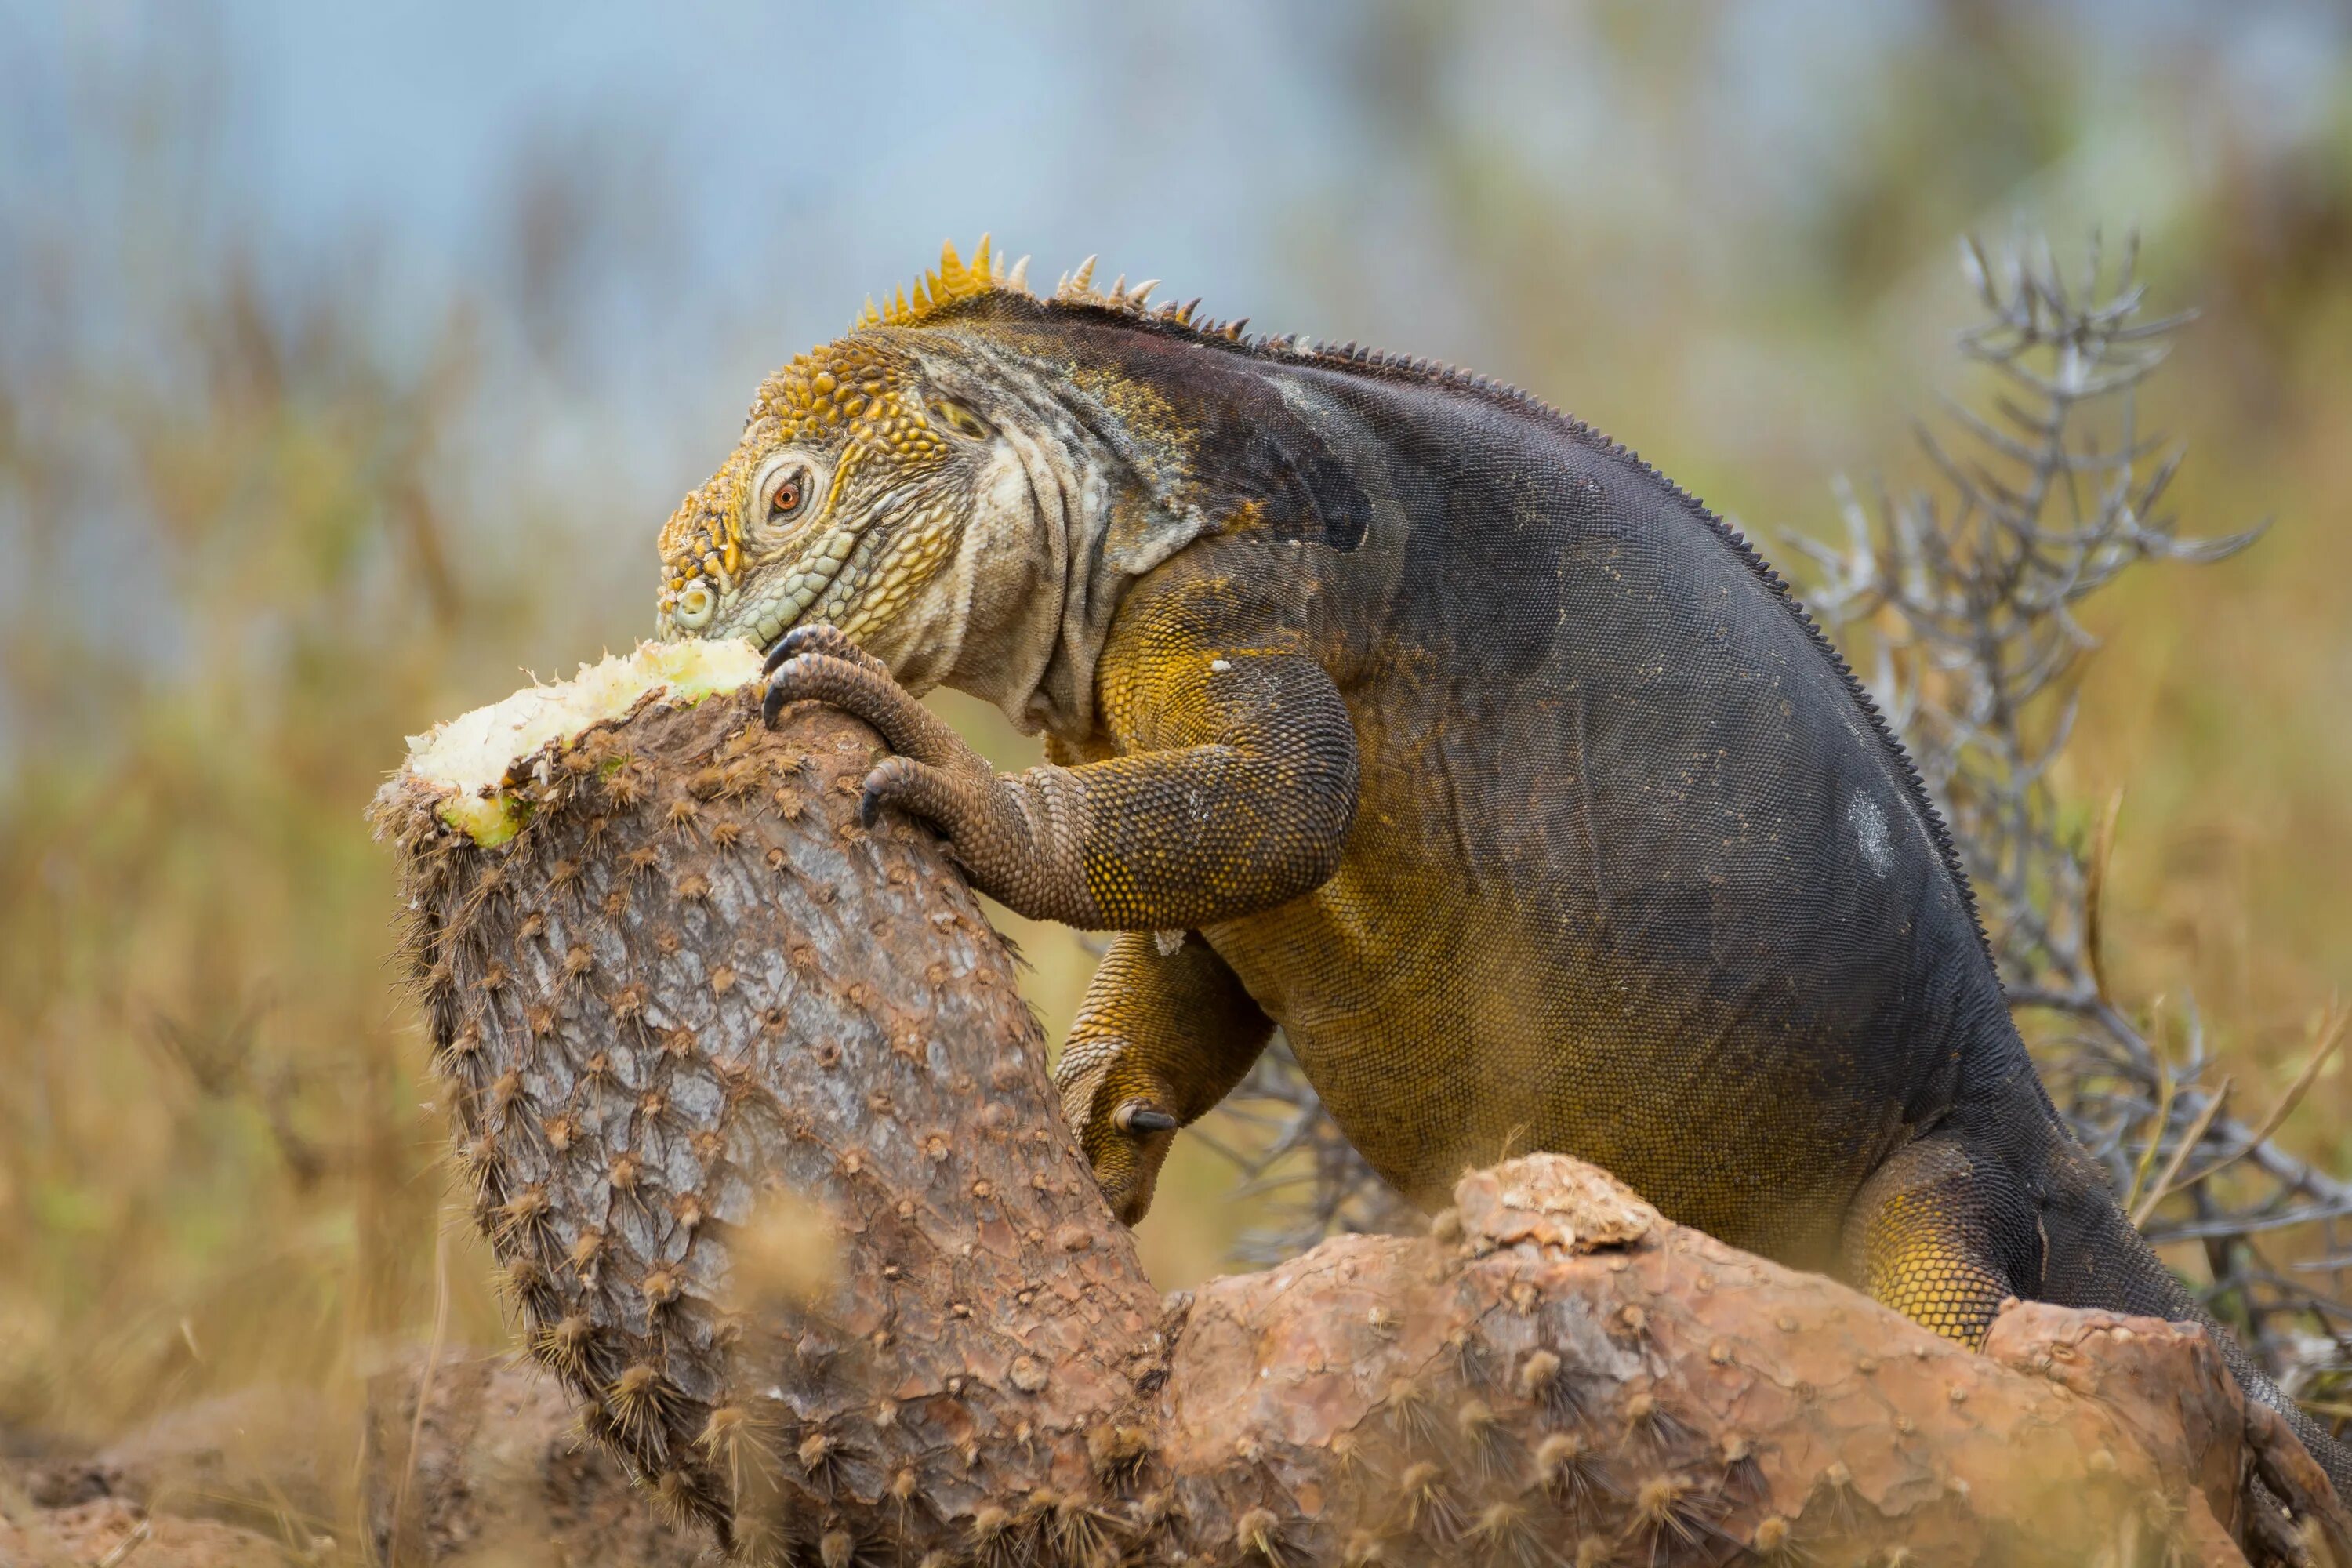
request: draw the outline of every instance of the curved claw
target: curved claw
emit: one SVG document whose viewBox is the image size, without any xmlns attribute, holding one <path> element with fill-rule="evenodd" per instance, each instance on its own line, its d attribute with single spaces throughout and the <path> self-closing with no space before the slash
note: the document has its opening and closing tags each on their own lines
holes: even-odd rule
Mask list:
<svg viewBox="0 0 2352 1568">
<path fill-rule="evenodd" d="M 989 766 L 950 726 L 894 681 L 880 663 L 853 650 L 849 658 L 826 652 L 799 651 L 780 663 L 770 677 L 761 703 L 762 720 L 772 728 L 785 704 L 806 700 L 822 701 L 851 714 L 874 727 L 894 752 L 957 777 L 989 777 Z"/>
<path fill-rule="evenodd" d="M 859 826 L 870 831 L 875 826 L 888 794 L 878 769 L 868 776 L 861 793 L 858 808 Z"/>
<path fill-rule="evenodd" d="M 1181 1125 L 1174 1116 L 1148 1100 L 1138 1099 L 1123 1102 L 1113 1114 L 1113 1124 L 1121 1131 L 1135 1135 L 1174 1131 Z"/>
<path fill-rule="evenodd" d="M 792 626 L 766 656 L 762 673 L 771 677 L 789 659 L 805 654 L 840 658 L 877 674 L 887 676 L 887 668 L 879 659 L 867 653 L 836 627 L 827 624 L 811 623 Z"/>
<path fill-rule="evenodd" d="M 788 629 L 767 655 L 763 666 L 763 675 L 772 676 L 784 662 L 804 652 L 822 651 L 808 646 L 819 640 L 813 635 L 820 629 L 832 630 L 810 625 L 801 625 Z"/>
<path fill-rule="evenodd" d="M 768 682 L 762 697 L 761 707 L 762 721 L 767 727 L 772 728 L 777 724 L 782 709 L 789 702 L 798 699 L 787 689 L 791 671 L 784 668 L 792 661 L 777 658 L 784 651 L 781 645 L 776 653 L 771 655 L 766 672 Z"/>
<path fill-rule="evenodd" d="M 894 805 L 915 817 L 929 821 L 945 832 L 949 822 L 942 813 L 945 781 L 938 771 L 903 754 L 886 758 L 868 773 L 860 795 L 858 814 L 861 826 L 872 830 L 885 805 Z"/>
</svg>

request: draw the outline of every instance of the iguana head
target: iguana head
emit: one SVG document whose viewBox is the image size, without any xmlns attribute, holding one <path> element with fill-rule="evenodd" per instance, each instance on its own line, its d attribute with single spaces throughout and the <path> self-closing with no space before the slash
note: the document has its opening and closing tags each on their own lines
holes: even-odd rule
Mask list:
<svg viewBox="0 0 2352 1568">
<path fill-rule="evenodd" d="M 664 637 L 746 637 L 766 648 L 801 622 L 833 624 L 898 667 L 946 628 L 933 624 L 957 610 L 934 588 L 970 536 L 1004 520 L 996 515 L 1019 502 L 994 422 L 1005 417 L 985 378 L 958 374 L 952 346 L 914 344 L 913 310 L 901 302 L 887 315 L 871 308 L 852 334 L 795 358 L 760 387 L 738 446 L 714 476 L 683 501 L 660 535 L 665 579 L 658 600 Z M 918 285 L 925 308 L 998 286 L 984 246 L 971 268 L 950 253 L 933 293 Z"/>
<path fill-rule="evenodd" d="M 760 387 L 738 446 L 713 477 L 684 500 L 662 531 L 658 632 L 665 637 L 745 637 L 769 648 L 800 624 L 833 625 L 880 658 L 914 691 L 948 680 L 997 702 L 1024 726 L 1083 731 L 1090 708 L 1093 659 L 1123 584 L 1203 533 L 1320 516 L 1314 476 L 1335 472 L 1244 349 L 1239 327 L 1194 323 L 1191 307 L 1148 308 L 1149 285 L 1095 289 L 1089 260 L 1044 300 L 1026 289 L 1024 261 L 1006 270 L 983 238 L 970 265 L 947 246 L 939 267 L 882 309 L 871 303 L 847 335 L 793 360 Z"/>
</svg>

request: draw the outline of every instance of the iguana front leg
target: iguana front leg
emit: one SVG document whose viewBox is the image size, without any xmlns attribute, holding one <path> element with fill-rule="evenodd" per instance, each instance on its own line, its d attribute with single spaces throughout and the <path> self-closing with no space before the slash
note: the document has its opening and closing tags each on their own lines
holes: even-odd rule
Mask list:
<svg viewBox="0 0 2352 1568">
<path fill-rule="evenodd" d="M 953 731 L 829 627 L 790 633 L 772 654 L 764 710 L 771 722 L 788 701 L 820 700 L 871 722 L 897 752 L 868 775 L 862 809 L 867 822 L 887 804 L 923 816 L 945 832 L 975 886 L 1022 914 L 1085 928 L 1142 931 L 1192 929 L 1279 904 L 1318 888 L 1338 866 L 1356 805 L 1359 759 L 1348 711 L 1327 673 L 1311 658 L 1284 647 L 1181 647 L 1155 656 L 1112 702 L 1114 739 L 1124 755 L 1069 768 L 1050 764 L 1001 776 Z"/>
<path fill-rule="evenodd" d="M 1172 952 L 1155 937 L 1129 931 L 1117 937 L 1096 972 L 1055 1074 L 1066 1117 L 1109 1204 L 1123 1224 L 1136 1225 L 1149 1209 L 1158 1173 L 1177 1130 L 1205 1113 L 1239 1082 L 1270 1038 L 1275 1024 L 1245 992 L 1237 975 L 1196 933 L 1183 933 Z"/>
</svg>

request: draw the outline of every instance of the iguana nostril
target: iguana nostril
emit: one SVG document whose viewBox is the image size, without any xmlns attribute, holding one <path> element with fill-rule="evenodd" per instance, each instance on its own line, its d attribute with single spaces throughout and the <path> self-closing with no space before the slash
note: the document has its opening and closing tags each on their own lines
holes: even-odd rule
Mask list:
<svg viewBox="0 0 2352 1568">
<path fill-rule="evenodd" d="M 672 616 L 678 626 L 687 630 L 699 630 L 709 624 L 717 609 L 717 595 L 707 584 L 698 580 L 688 584 L 678 595 L 672 610 Z"/>
</svg>

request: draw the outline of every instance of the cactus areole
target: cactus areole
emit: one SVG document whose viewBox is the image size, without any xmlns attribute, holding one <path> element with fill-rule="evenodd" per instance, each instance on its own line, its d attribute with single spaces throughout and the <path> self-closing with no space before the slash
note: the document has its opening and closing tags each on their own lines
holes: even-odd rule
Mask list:
<svg viewBox="0 0 2352 1568">
<path fill-rule="evenodd" d="M 1427 1237 L 1343 1237 L 1279 1268 L 1162 1300 L 1066 1127 L 1013 958 L 935 836 L 891 813 L 861 827 L 857 793 L 884 748 L 856 720 L 811 703 L 763 724 L 751 647 L 687 642 L 616 658 L 419 736 L 373 810 L 404 877 L 411 974 L 450 1106 L 462 1196 L 490 1241 L 529 1351 L 673 1516 L 706 1526 L 740 1561 L 847 1563 L 1696 1563 L 1903 1550 L 1910 1563 L 2082 1563 L 2129 1532 L 2215 1563 L 2262 1528 L 2238 1490 L 2255 1468 L 2314 1540 L 2343 1542 L 2324 1479 L 2270 1413 L 2246 1404 L 2199 1331 L 2052 1309 L 1977 1355 L 1826 1279 L 1781 1268 L 1675 1225 L 1593 1167 L 1543 1154 L 1465 1176 Z"/>
</svg>

